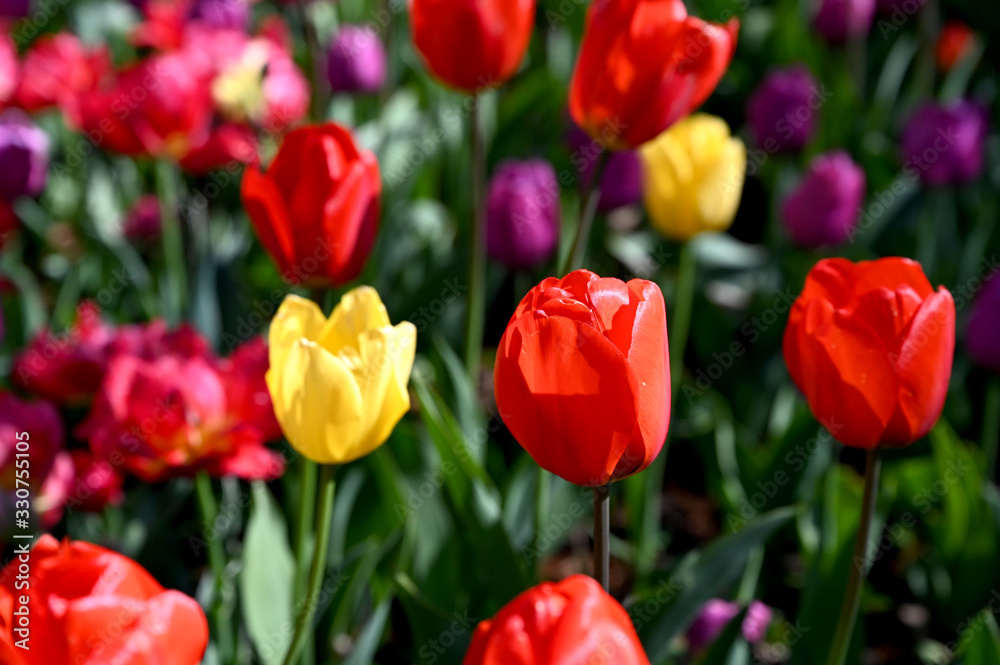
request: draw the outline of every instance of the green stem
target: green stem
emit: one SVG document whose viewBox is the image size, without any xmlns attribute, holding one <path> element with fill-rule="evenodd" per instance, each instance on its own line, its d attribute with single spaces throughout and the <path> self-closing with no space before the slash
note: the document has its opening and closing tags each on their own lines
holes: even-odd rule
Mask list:
<svg viewBox="0 0 1000 665">
<path fill-rule="evenodd" d="M 593 176 L 590 182 L 585 185 L 585 192 L 581 205 L 580 216 L 571 249 L 564 262 L 559 276 L 563 276 L 581 267 L 590 235 L 600 196 L 600 182 L 609 153 L 606 149 L 598 155 Z"/>
<path fill-rule="evenodd" d="M 683 373 L 683 361 L 688 339 L 693 305 L 696 270 L 696 262 L 689 243 L 683 243 L 680 248 L 678 275 L 675 290 L 674 316 L 670 324 L 669 334 L 670 338 L 671 405 L 675 407 Z"/>
<path fill-rule="evenodd" d="M 213 531 L 218 515 L 218 507 L 211 479 L 207 472 L 203 470 L 198 472 L 195 478 L 196 495 L 207 541 L 209 563 L 213 573 L 214 581 L 211 612 L 217 637 L 215 641 L 219 650 L 221 663 L 232 663 L 234 645 L 232 628 L 223 601 L 223 591 L 226 584 L 226 558 L 220 535 Z"/>
<path fill-rule="evenodd" d="M 335 485 L 335 466 L 322 465 L 319 480 L 319 510 L 317 514 L 315 526 L 316 538 L 305 595 L 296 616 L 295 630 L 292 642 L 282 665 L 292 665 L 296 663 L 308 637 L 312 634 L 312 624 L 325 571 L 332 519 Z M 304 563 L 300 560 L 297 564 L 301 567 Z"/>
<path fill-rule="evenodd" d="M 536 493 L 536 520 L 532 551 L 535 557 L 534 562 L 537 570 L 541 560 L 540 544 L 543 530 L 547 525 L 547 519 L 550 513 L 551 499 L 551 474 L 539 465 L 538 469 Z"/>
<path fill-rule="evenodd" d="M 486 253 L 484 235 L 485 220 L 484 193 L 486 182 L 486 156 L 481 127 L 480 107 L 481 103 L 478 96 L 473 98 L 470 119 L 472 154 L 472 201 L 473 211 L 469 250 L 469 293 L 466 317 L 466 337 L 465 358 L 467 371 L 473 387 L 478 392 L 480 368 L 485 321 Z"/>
<path fill-rule="evenodd" d="M 301 597 L 304 592 L 307 579 L 308 569 L 302 562 L 309 560 L 310 547 L 311 527 L 315 519 L 315 514 L 318 468 L 316 463 L 303 456 L 300 460 L 300 482 L 299 511 L 296 527 L 296 546 L 295 551 L 296 559 L 299 564 L 296 569 L 294 591 L 296 597 Z"/>
<path fill-rule="evenodd" d="M 998 455 L 998 447 L 1000 447 L 1000 378 L 991 375 L 988 382 L 984 410 L 984 420 L 982 446 L 986 454 L 987 466 L 987 475 L 991 480 L 996 479 Z"/>
<path fill-rule="evenodd" d="M 594 523 L 594 577 L 607 593 L 609 589 L 610 557 L 609 541 L 610 535 L 610 512 L 609 485 L 593 487 Z"/>
<path fill-rule="evenodd" d="M 160 203 L 163 250 L 166 264 L 166 285 L 163 290 L 165 302 L 164 315 L 169 323 L 176 325 L 183 319 L 187 293 L 187 272 L 182 233 L 178 213 L 178 174 L 173 164 L 163 160 L 158 160 L 154 167 L 157 193 Z"/>
<path fill-rule="evenodd" d="M 323 122 L 326 117 L 326 111 L 329 105 L 329 98 L 330 94 L 326 72 L 326 64 L 322 47 L 315 26 L 309 17 L 308 0 L 299 0 L 296 4 L 307 49 L 307 70 L 312 74 L 312 119 L 316 122 Z"/>
<path fill-rule="evenodd" d="M 859 527 L 857 531 L 853 557 L 843 602 L 830 655 L 827 661 L 828 665 L 844 665 L 849 647 L 860 603 L 861 592 L 866 572 L 867 548 L 869 533 L 877 501 L 879 476 L 881 463 L 878 448 L 868 450 L 866 461 L 865 480 Z"/>
</svg>

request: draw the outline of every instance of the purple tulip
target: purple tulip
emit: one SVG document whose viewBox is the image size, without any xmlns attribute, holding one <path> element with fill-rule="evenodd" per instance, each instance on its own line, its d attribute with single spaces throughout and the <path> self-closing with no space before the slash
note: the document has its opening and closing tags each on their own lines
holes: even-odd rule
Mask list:
<svg viewBox="0 0 1000 665">
<path fill-rule="evenodd" d="M 733 619 L 739 614 L 741 609 L 739 604 L 718 599 L 711 599 L 702 608 L 698 616 L 688 630 L 687 637 L 690 649 L 695 652 L 701 651 L 710 645 Z M 741 631 L 745 639 L 752 644 L 763 640 L 772 617 L 771 609 L 757 600 L 750 604 L 742 622 Z"/>
<path fill-rule="evenodd" d="M 751 96 L 747 105 L 747 118 L 754 134 L 757 145 L 772 153 L 801 150 L 813 136 L 816 126 L 817 111 L 824 100 L 821 95 L 818 83 L 805 66 L 797 65 L 789 68 L 774 70 L 767 75 Z"/>
<path fill-rule="evenodd" d="M 819 8 L 814 20 L 814 25 L 817 31 L 831 44 L 842 44 L 852 38 L 866 37 L 870 30 L 873 22 L 876 7 L 875 0 L 819 0 Z"/>
<path fill-rule="evenodd" d="M 379 91 L 385 83 L 387 64 L 387 58 L 384 46 L 374 31 L 362 26 L 344 26 L 336 34 L 328 50 L 327 74 L 331 89 L 336 92 L 357 93 L 373 93 Z"/>
<path fill-rule="evenodd" d="M 547 259 L 552 253 L 558 243 L 560 220 L 560 190 L 555 171 L 546 160 L 533 159 L 524 161 L 506 161 L 499 166 L 490 183 L 487 199 L 487 251 L 496 260 L 513 269 L 530 268 Z"/>
<path fill-rule="evenodd" d="M 0 175 L 0 197 L 9 203 L 21 196 L 34 196 L 43 191 L 47 178 L 49 141 L 46 133 L 32 123 L 29 117 L 19 110 L 11 109 L 0 114 Z"/>
<path fill-rule="evenodd" d="M 250 4 L 245 0 L 196 0 L 191 13 L 191 18 L 200 20 L 214 28 L 246 31 L 250 25 L 251 11 Z"/>
<path fill-rule="evenodd" d="M 848 239 L 857 225 L 860 210 L 864 202 L 866 181 L 864 171 L 853 162 L 846 152 L 837 150 L 817 156 L 810 165 L 806 175 L 782 205 L 782 217 L 786 229 L 795 244 L 810 248 L 841 243 Z"/>
<path fill-rule="evenodd" d="M 1000 373 L 1000 346 L 996 342 L 997 331 L 1000 327 L 1000 277 L 994 276 L 988 280 L 974 301 L 966 332 L 966 346 L 971 357 L 977 364 Z"/>
<path fill-rule="evenodd" d="M 31 0 L 0 0 L 0 17 L 7 18 L 13 18 L 18 19 L 26 17 L 30 10 Z"/>
<path fill-rule="evenodd" d="M 982 172 L 984 163 L 983 147 L 987 134 L 988 113 L 986 108 L 976 102 L 962 100 L 948 105 L 927 104 L 918 109 L 908 120 L 902 132 L 901 145 L 905 166 L 904 171 L 910 176 L 914 171 L 924 183 L 929 185 L 960 184 L 976 179 Z"/>
<path fill-rule="evenodd" d="M 609 154 L 605 161 L 601 178 L 598 210 L 605 212 L 640 202 L 642 195 L 642 167 L 637 151 L 617 151 Z M 569 135 L 569 144 L 572 151 L 571 161 L 579 174 L 584 187 L 589 187 L 592 183 L 599 156 L 603 148 L 583 131 L 574 125 Z"/>
<path fill-rule="evenodd" d="M 125 236 L 132 239 L 141 240 L 153 239 L 159 237 L 161 228 L 161 213 L 159 200 L 155 195 L 147 194 L 140 197 L 133 205 L 127 215 L 123 225 L 123 231 Z"/>
</svg>

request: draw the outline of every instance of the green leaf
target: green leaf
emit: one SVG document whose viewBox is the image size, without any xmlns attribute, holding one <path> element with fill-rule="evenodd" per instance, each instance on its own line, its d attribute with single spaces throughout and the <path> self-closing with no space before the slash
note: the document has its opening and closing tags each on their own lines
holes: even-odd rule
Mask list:
<svg viewBox="0 0 1000 665">
<path fill-rule="evenodd" d="M 244 548 L 244 562 L 239 581 L 243 619 L 252 643 L 265 665 L 279 665 L 290 645 L 292 634 L 292 595 L 294 571 L 294 560 L 287 541 L 287 529 L 282 512 L 263 482 L 254 482 L 253 487 L 253 508 L 247 527 Z"/>
<path fill-rule="evenodd" d="M 361 632 L 349 657 L 344 661 L 344 665 L 367 665 L 374 662 L 373 658 L 380 644 L 382 635 L 385 629 L 393 596 L 389 595 L 380 602 Z"/>
<path fill-rule="evenodd" d="M 718 538 L 701 551 L 694 552 L 681 562 L 670 577 L 672 588 L 679 587 L 679 591 L 658 614 L 643 622 L 640 636 L 652 663 L 661 662 L 667 657 L 672 640 L 687 628 L 705 602 L 718 595 L 728 585 L 738 580 L 744 569 L 750 552 L 767 541 L 778 529 L 790 522 L 797 510 L 793 505 L 774 510 L 752 520 L 741 531 Z"/>
<path fill-rule="evenodd" d="M 974 633 L 962 652 L 964 656 L 960 661 L 961 665 L 994 665 L 1000 662 L 1000 629 L 992 612 L 984 608 L 977 617 L 970 622 L 970 626 L 966 630 L 974 629 Z"/>
</svg>

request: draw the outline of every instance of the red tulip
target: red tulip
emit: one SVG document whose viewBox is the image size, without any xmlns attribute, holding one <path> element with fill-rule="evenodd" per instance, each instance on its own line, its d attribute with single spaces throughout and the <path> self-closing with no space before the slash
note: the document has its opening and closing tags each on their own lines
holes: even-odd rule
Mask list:
<svg viewBox="0 0 1000 665">
<path fill-rule="evenodd" d="M 360 272 L 374 242 L 378 224 L 381 183 L 378 164 L 373 153 L 358 147 L 350 131 L 336 124 L 303 127 L 288 133 L 266 175 L 254 167 L 248 167 L 243 178 L 241 195 L 245 209 L 263 245 L 277 265 L 285 281 L 315 285 L 340 285 L 356 277 Z"/>
<path fill-rule="evenodd" d="M 87 512 L 101 512 L 107 505 L 120 505 L 124 499 L 123 485 L 124 479 L 116 467 L 106 460 L 97 460 L 90 452 L 82 450 L 71 451 L 76 479 L 67 502 L 67 507 Z"/>
<path fill-rule="evenodd" d="M 448 86 L 471 93 L 502 84 L 516 73 L 528 47 L 535 16 L 535 0 L 410 0 L 413 40 L 427 67 L 435 76 Z"/>
<path fill-rule="evenodd" d="M 39 38 L 25 55 L 15 96 L 15 104 L 29 111 L 36 111 L 53 106 L 65 106 L 71 103 L 74 96 L 95 88 L 100 80 L 111 68 L 110 55 L 105 48 L 87 49 L 73 33 L 63 32 Z"/>
<path fill-rule="evenodd" d="M 575 575 L 557 583 L 543 583 L 522 593 L 501 609 L 493 619 L 481 622 L 474 633 L 470 647 L 463 661 L 464 665 L 575 665 L 587 663 L 613 663 L 617 665 L 649 665 L 649 661 L 642 647 L 630 618 L 622 606 L 602 589 L 591 577 Z"/>
<path fill-rule="evenodd" d="M 30 553 L 16 555 L 0 574 L 0 661 L 6 665 L 47 665 L 85 663 L 119 663 L 131 665 L 196 665 L 200 663 L 208 642 L 208 628 L 205 615 L 195 600 L 177 591 L 165 590 L 147 571 L 134 561 L 113 551 L 84 542 L 59 541 L 44 534 Z M 27 628 L 22 628 L 21 613 L 29 611 Z M 23 570 L 29 571 L 25 580 L 20 574 Z"/>
<path fill-rule="evenodd" d="M 714 89 L 725 72 L 734 54 L 739 23 L 734 18 L 725 25 L 709 23 L 688 15 L 682 0 L 595 0 L 587 14 L 585 34 L 571 84 L 570 108 L 574 121 L 593 137 L 618 150 L 636 147 L 650 140 L 701 105 Z"/>
<path fill-rule="evenodd" d="M 941 286 L 935 293 L 919 264 L 904 258 L 887 258 L 855 264 L 843 258 L 821 260 L 809 273 L 804 288 L 792 308 L 783 343 L 784 356 L 792 378 L 805 395 L 814 415 L 845 445 L 869 449 L 879 446 L 905 446 L 924 436 L 938 419 L 944 402 L 951 373 L 955 336 L 955 307 L 951 294 Z"/>
<path fill-rule="evenodd" d="M 239 347 L 230 359 L 221 361 L 209 356 L 161 355 L 151 359 L 129 354 L 119 354 L 110 361 L 100 390 L 89 415 L 76 433 L 88 439 L 96 459 L 109 461 L 147 481 L 156 481 L 179 475 L 189 475 L 201 468 L 216 476 L 231 475 L 248 479 L 272 479 L 281 475 L 285 461 L 279 454 L 266 448 L 264 444 L 279 437 L 280 432 L 264 380 L 267 368 L 267 349 L 262 340 L 256 339 Z"/>
<path fill-rule="evenodd" d="M 498 349 L 494 378 L 498 410 L 509 430 L 540 466 L 579 486 L 598 486 L 636 473 L 648 466 L 660 451 L 666 437 L 670 413 L 670 375 L 664 301 L 658 285 L 638 278 L 627 283 L 611 278 L 601 278 L 588 270 L 578 270 L 561 279 L 547 278 L 525 295 L 509 322 Z"/>
<path fill-rule="evenodd" d="M 958 20 L 950 20 L 942 27 L 936 47 L 936 58 L 938 66 L 941 70 L 946 72 L 951 70 L 969 54 L 975 46 L 976 40 L 975 34 L 967 24 Z"/>
</svg>

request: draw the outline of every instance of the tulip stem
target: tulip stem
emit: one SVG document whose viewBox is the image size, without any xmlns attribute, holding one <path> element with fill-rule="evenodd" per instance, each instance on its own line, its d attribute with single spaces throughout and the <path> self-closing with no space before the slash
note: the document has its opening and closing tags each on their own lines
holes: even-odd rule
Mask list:
<svg viewBox="0 0 1000 665">
<path fill-rule="evenodd" d="M 1000 444 L 1000 380 L 996 377 L 990 377 L 987 387 L 984 411 L 984 421 L 982 446 L 986 454 L 986 468 L 987 476 L 990 480 L 994 480 L 997 474 L 998 448 Z"/>
<path fill-rule="evenodd" d="M 597 157 L 593 176 L 589 183 L 585 183 L 585 192 L 581 203 L 580 216 L 571 249 L 564 262 L 559 276 L 563 276 L 581 267 L 589 239 L 601 193 L 600 184 L 606 162 L 609 154 L 607 149 L 601 151 Z"/>
<path fill-rule="evenodd" d="M 316 537 L 305 595 L 296 612 L 294 637 L 282 665 L 292 665 L 297 661 L 306 641 L 312 633 L 312 624 L 325 571 L 333 511 L 335 486 L 335 466 L 321 464 L 319 478 L 319 509 L 316 517 L 315 528 Z"/>
<path fill-rule="evenodd" d="M 154 167 L 156 187 L 160 205 L 163 250 L 166 267 L 166 287 L 162 289 L 166 303 L 165 310 L 165 317 L 169 323 L 176 325 L 183 319 L 187 289 L 186 263 L 181 229 L 178 213 L 177 172 L 173 165 L 163 160 L 157 160 Z"/>
<path fill-rule="evenodd" d="M 315 518 L 316 493 L 317 489 L 317 464 L 305 457 L 300 457 L 300 481 L 299 512 L 296 527 L 296 545 L 295 554 L 297 558 L 297 563 L 294 590 L 296 597 L 301 596 L 305 589 L 308 574 L 308 570 L 304 562 L 309 560 L 308 555 L 310 550 L 309 543 L 311 532 L 311 526 Z"/>
<path fill-rule="evenodd" d="M 480 124 L 480 100 L 478 96 L 473 96 L 470 116 L 472 175 L 472 202 L 473 210 L 469 249 L 469 292 L 466 316 L 466 335 L 465 358 L 467 371 L 473 388 L 478 395 L 479 377 L 485 321 L 486 258 L 484 236 L 485 217 L 483 204 L 486 178 L 486 156 Z"/>
<path fill-rule="evenodd" d="M 609 543 L 610 535 L 610 512 L 609 485 L 593 487 L 594 515 L 594 577 L 601 585 L 605 591 L 609 591 L 610 557 Z"/>
<path fill-rule="evenodd" d="M 829 658 L 828 665 L 844 665 L 849 647 L 860 603 L 861 592 L 866 573 L 866 556 L 869 533 L 877 501 L 881 461 L 879 448 L 875 448 L 867 451 L 865 479 L 859 527 L 857 531 L 852 561 L 845 594 Z"/>
<path fill-rule="evenodd" d="M 232 663 L 233 634 L 229 619 L 226 615 L 223 600 L 223 593 L 226 582 L 226 555 L 220 539 L 222 535 L 216 532 L 215 525 L 218 515 L 218 508 L 211 478 L 206 471 L 202 470 L 195 475 L 195 487 L 197 500 L 203 524 L 203 531 L 207 544 L 208 558 L 214 580 L 211 613 L 217 638 L 215 642 L 219 651 L 219 658 L 222 663 Z"/>
</svg>

